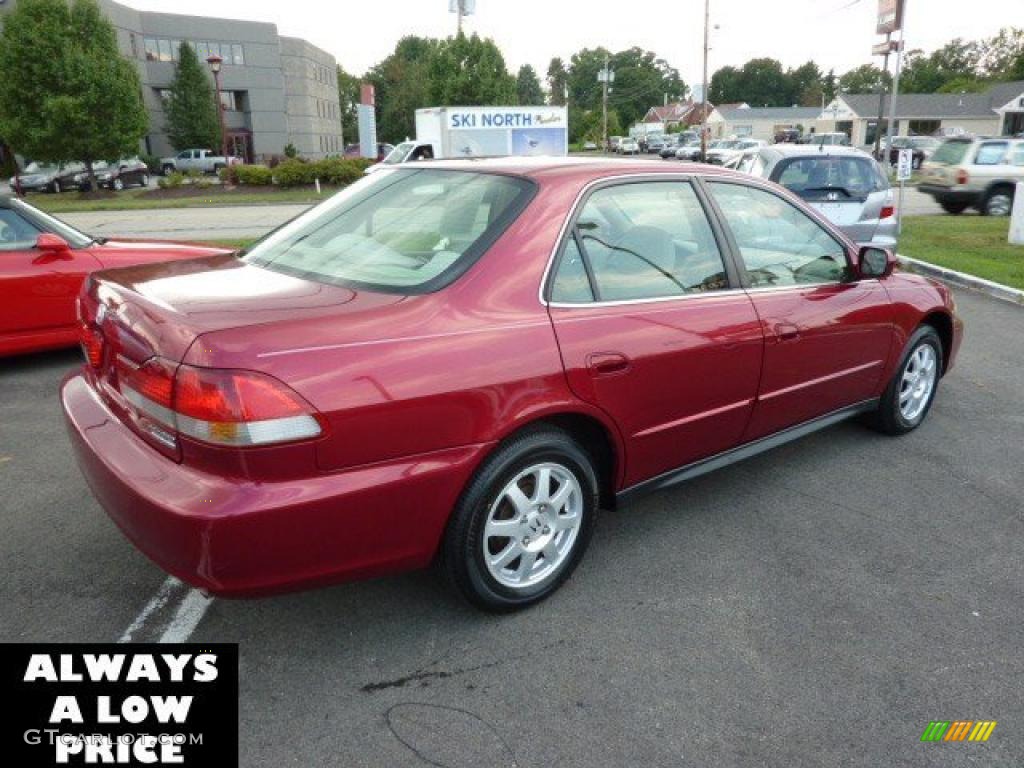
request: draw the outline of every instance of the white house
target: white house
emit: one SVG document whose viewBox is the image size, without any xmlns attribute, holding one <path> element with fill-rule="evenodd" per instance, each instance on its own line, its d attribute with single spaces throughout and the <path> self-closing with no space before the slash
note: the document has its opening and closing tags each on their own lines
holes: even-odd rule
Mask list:
<svg viewBox="0 0 1024 768">
<path fill-rule="evenodd" d="M 709 129 L 712 138 L 722 138 L 731 136 L 748 137 L 772 142 L 779 131 L 798 128 L 805 133 L 819 132 L 823 129 L 819 123 L 821 108 L 791 107 L 776 107 L 756 108 L 743 105 L 723 105 L 715 109 L 708 118 Z"/>
</svg>

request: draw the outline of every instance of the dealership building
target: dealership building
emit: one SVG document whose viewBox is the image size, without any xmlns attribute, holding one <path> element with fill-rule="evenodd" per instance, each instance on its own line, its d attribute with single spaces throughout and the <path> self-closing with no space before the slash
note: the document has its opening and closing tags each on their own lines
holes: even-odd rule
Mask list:
<svg viewBox="0 0 1024 768">
<path fill-rule="evenodd" d="M 314 159 L 344 152 L 335 57 L 303 40 L 279 35 L 277 27 L 271 23 L 139 11 L 110 0 L 98 0 L 103 13 L 114 25 L 122 54 L 133 61 L 139 73 L 151 127 L 139 150 L 152 155 L 168 155 L 174 153 L 164 129 L 164 103 L 173 79 L 179 46 L 185 41 L 194 47 L 202 61 L 213 53 L 223 57 L 221 103 L 231 153 L 250 161 L 265 160 L 274 155 L 281 155 L 288 144 L 293 144 L 301 155 Z M 0 19 L 16 5 L 18 0 L 0 1 Z"/>
</svg>

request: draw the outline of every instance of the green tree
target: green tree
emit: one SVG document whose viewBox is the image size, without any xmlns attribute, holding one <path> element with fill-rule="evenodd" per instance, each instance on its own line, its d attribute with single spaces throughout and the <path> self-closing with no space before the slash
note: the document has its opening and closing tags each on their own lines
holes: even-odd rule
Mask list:
<svg viewBox="0 0 1024 768">
<path fill-rule="evenodd" d="M 891 85 L 891 75 L 873 64 L 865 64 L 842 75 L 839 79 L 839 86 L 842 91 L 849 93 L 857 94 L 878 92 L 880 88 L 888 89 Z"/>
<path fill-rule="evenodd" d="M 1014 80 L 1024 78 L 1024 28 L 1008 27 L 1000 30 L 998 34 L 982 42 L 978 64 L 981 71 L 986 77 L 1003 80 Z"/>
<path fill-rule="evenodd" d="M 631 125 L 642 119 L 652 106 L 662 104 L 666 98 L 670 101 L 678 101 L 686 95 L 687 89 L 677 70 L 653 52 L 634 47 L 612 55 L 610 65 L 615 74 L 615 81 L 608 101 L 625 127 Z"/>
<path fill-rule="evenodd" d="M 547 71 L 547 82 L 549 89 L 549 99 L 551 105 L 562 106 L 566 105 L 566 94 L 568 86 L 568 73 L 562 59 L 557 57 L 551 59 Z"/>
<path fill-rule="evenodd" d="M 805 107 L 821 106 L 824 95 L 824 87 L 822 71 L 814 61 L 809 61 L 804 64 L 787 72 L 787 76 L 790 81 L 790 89 L 794 96 L 794 102 Z"/>
<path fill-rule="evenodd" d="M 369 70 L 365 79 L 375 86 L 377 109 L 377 130 L 380 140 L 395 143 L 415 135 L 415 110 L 439 105 L 432 100 L 431 89 L 431 67 L 440 43 L 435 39 L 409 35 L 399 40 L 392 54 Z"/>
<path fill-rule="evenodd" d="M 741 74 L 739 69 L 733 66 L 725 66 L 713 73 L 710 81 L 708 98 L 712 104 L 719 105 L 747 101 L 742 92 Z"/>
<path fill-rule="evenodd" d="M 134 66 L 119 54 L 114 27 L 102 16 L 95 0 L 73 0 L 70 6 L 63 0 L 22 0 L 6 18 L 0 42 L 0 133 L 23 154 L 48 162 L 84 161 L 95 189 L 94 160 L 113 160 L 136 151 L 147 129 L 147 117 L 141 97 L 141 85 Z"/>
<path fill-rule="evenodd" d="M 824 77 L 822 81 L 823 94 L 827 103 L 831 103 L 838 95 L 839 87 L 838 78 L 836 77 L 834 69 L 830 69 L 828 73 Z"/>
<path fill-rule="evenodd" d="M 602 98 L 602 87 L 598 80 L 598 73 L 604 68 L 606 59 L 610 59 L 610 52 L 602 47 L 592 49 L 582 49 L 572 55 L 568 72 L 568 78 L 569 100 L 571 104 L 585 110 L 600 109 Z"/>
<path fill-rule="evenodd" d="M 204 67 L 200 63 L 195 50 L 187 42 L 182 42 L 176 67 L 165 109 L 166 120 L 165 129 L 171 144 L 177 150 L 192 148 L 209 148 L 221 146 L 219 115 L 215 101 L 213 84 Z"/>
<path fill-rule="evenodd" d="M 528 64 L 524 64 L 518 71 L 516 82 L 517 101 L 518 105 L 544 105 L 544 94 L 536 71 Z"/>
<path fill-rule="evenodd" d="M 756 58 L 747 62 L 740 71 L 739 86 L 743 95 L 740 100 L 749 103 L 752 107 L 775 106 L 791 106 L 795 100 L 792 83 L 783 70 L 780 62 L 770 58 Z"/>
<path fill-rule="evenodd" d="M 516 102 L 516 80 L 507 70 L 503 56 L 493 40 L 480 38 L 476 33 L 469 37 L 460 33 L 441 42 L 431 63 L 430 72 L 430 91 L 434 104 L 438 106 L 497 105 L 509 105 Z"/>
<path fill-rule="evenodd" d="M 350 75 L 339 65 L 337 69 L 337 76 L 343 140 L 347 142 L 353 142 L 358 135 L 358 108 L 361 98 L 361 82 L 360 78 Z"/>
</svg>

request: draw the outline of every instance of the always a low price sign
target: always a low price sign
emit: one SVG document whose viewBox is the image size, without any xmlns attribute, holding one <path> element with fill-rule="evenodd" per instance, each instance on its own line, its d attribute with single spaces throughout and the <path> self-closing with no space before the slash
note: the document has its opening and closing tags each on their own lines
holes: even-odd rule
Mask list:
<svg viewBox="0 0 1024 768">
<path fill-rule="evenodd" d="M 0 644 L 0 679 L 5 701 L 0 751 L 4 764 L 22 767 L 76 765 L 161 765 L 238 767 L 238 654 L 237 645 L 68 645 Z"/>
</svg>

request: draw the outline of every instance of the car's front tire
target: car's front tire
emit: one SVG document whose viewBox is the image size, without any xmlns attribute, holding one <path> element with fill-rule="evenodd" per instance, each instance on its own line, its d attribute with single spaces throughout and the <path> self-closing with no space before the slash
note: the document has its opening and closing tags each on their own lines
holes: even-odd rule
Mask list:
<svg viewBox="0 0 1024 768">
<path fill-rule="evenodd" d="M 598 481 L 591 457 L 564 431 L 548 427 L 535 427 L 514 436 L 496 450 L 475 473 L 453 512 L 442 546 L 442 564 L 450 580 L 469 602 L 488 611 L 510 611 L 537 603 L 552 594 L 572 573 L 589 543 L 599 502 Z"/>
<path fill-rule="evenodd" d="M 938 333 L 932 326 L 922 325 L 910 338 L 893 378 L 883 394 L 872 424 L 881 432 L 891 435 L 902 435 L 914 430 L 924 421 L 934 401 L 944 364 L 943 345 Z"/>
</svg>

